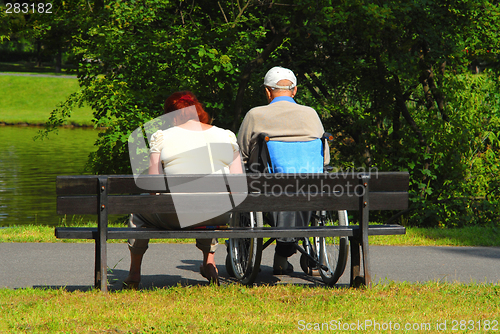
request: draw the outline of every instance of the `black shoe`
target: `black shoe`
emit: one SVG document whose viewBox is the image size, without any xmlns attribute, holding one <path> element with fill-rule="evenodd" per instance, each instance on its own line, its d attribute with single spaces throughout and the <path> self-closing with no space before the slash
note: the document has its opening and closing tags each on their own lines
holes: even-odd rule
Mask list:
<svg viewBox="0 0 500 334">
<path fill-rule="evenodd" d="M 284 275 L 288 274 L 293 273 L 293 265 L 288 262 L 286 257 L 283 257 L 275 253 L 274 257 L 273 270 L 273 274 L 276 275 Z"/>
<path fill-rule="evenodd" d="M 287 275 L 293 273 L 294 269 L 292 264 L 290 264 L 287 260 L 287 265 L 288 265 L 286 269 L 282 269 L 281 267 L 277 268 L 273 268 L 273 275 Z"/>
</svg>

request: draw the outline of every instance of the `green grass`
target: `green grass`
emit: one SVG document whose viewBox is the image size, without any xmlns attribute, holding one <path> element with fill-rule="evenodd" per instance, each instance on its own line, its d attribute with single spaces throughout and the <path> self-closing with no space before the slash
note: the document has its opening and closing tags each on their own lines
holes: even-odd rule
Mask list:
<svg viewBox="0 0 500 334">
<path fill-rule="evenodd" d="M 500 232 L 498 228 L 494 227 L 471 227 L 452 229 L 428 229 L 408 227 L 406 235 L 378 236 L 372 236 L 368 238 L 371 245 L 413 246 L 493 246 L 500 247 Z M 54 227 L 50 226 L 28 225 L 14 226 L 0 230 L 0 242 L 68 242 L 72 243 L 81 242 L 94 242 L 91 240 L 56 239 L 54 235 Z M 194 239 L 154 239 L 150 242 L 163 243 L 194 243 Z M 87 227 L 95 227 L 97 223 L 91 222 L 80 222 L 76 226 Z M 124 227 L 124 224 L 110 224 L 110 227 Z M 116 243 L 125 242 L 124 240 L 109 240 L 109 242 Z"/>
<path fill-rule="evenodd" d="M 41 77 L 0 75 L 0 87 L 2 87 L 2 98 L 0 101 L 0 122 L 13 123 L 44 124 L 48 119 L 51 112 L 71 94 L 79 90 L 78 80 L 74 78 L 60 77 L 62 78 L 46 77 Z M 73 111 L 72 116 L 69 120 L 70 123 L 76 125 L 92 125 L 92 110 L 88 107 L 84 107 Z"/>
<path fill-rule="evenodd" d="M 33 332 L 38 333 L 249 333 L 352 332 L 389 333 L 393 332 L 422 333 L 465 332 L 464 328 L 469 328 L 469 332 L 497 332 L 500 328 L 500 285 L 458 284 L 431 282 L 423 284 L 379 284 L 370 289 L 332 288 L 312 288 L 296 285 L 265 286 L 250 288 L 235 284 L 220 287 L 212 286 L 175 287 L 149 291 L 120 291 L 102 295 L 98 291 L 86 292 L 67 292 L 63 290 L 24 289 L 15 291 L 5 289 L 0 291 L 0 332 L 23 333 Z M 339 326 L 349 326 L 351 330 L 334 330 Z M 393 331 L 383 329 L 392 325 Z M 411 330 L 404 330 L 407 325 Z M 400 330 L 393 330 L 399 326 Z"/>
<path fill-rule="evenodd" d="M 500 247 L 500 229 L 497 227 L 470 226 L 468 227 L 452 229 L 448 228 L 425 228 L 407 227 L 407 233 L 403 236 L 375 236 L 369 237 L 370 245 L 388 245 L 411 246 L 493 246 Z"/>
<path fill-rule="evenodd" d="M 18 225 L 0 229 L 0 243 L 14 242 L 23 243 L 27 242 L 40 243 L 55 243 L 59 242 L 68 243 L 93 243 L 95 240 L 69 239 L 57 239 L 54 234 L 56 229 L 52 226 L 32 225 Z M 152 239 L 150 243 L 194 243 L 195 239 Z M 79 224 L 78 227 L 96 227 L 96 223 L 87 223 L 85 224 Z M 115 239 L 110 239 L 107 243 L 123 243 L 127 240 Z M 125 227 L 124 225 L 116 224 L 110 224 L 109 227 Z"/>
<path fill-rule="evenodd" d="M 36 62 L 0 62 L 0 72 L 23 73 L 47 74 L 56 75 L 70 75 L 75 73 L 71 73 L 72 69 L 66 66 L 63 66 L 62 73 L 55 73 L 55 63 L 43 63 L 41 67 L 37 66 Z"/>
</svg>

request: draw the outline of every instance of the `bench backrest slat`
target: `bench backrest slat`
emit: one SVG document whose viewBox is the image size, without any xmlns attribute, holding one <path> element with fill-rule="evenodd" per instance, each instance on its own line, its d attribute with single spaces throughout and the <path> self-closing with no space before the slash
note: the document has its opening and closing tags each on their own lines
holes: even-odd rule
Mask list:
<svg viewBox="0 0 500 334">
<path fill-rule="evenodd" d="M 327 186 L 333 190 L 341 187 L 353 189 L 359 182 L 359 178 L 362 173 L 331 173 L 329 174 L 268 174 L 226 175 L 222 182 L 233 184 L 240 182 L 246 182 L 250 191 L 268 191 L 273 187 L 284 189 L 287 184 L 293 183 L 297 189 L 306 184 L 305 190 L 314 190 L 314 188 L 326 190 Z M 98 193 L 97 180 L 98 176 L 92 175 L 85 176 L 57 176 L 56 189 L 58 195 L 90 195 Z M 408 192 L 409 174 L 405 172 L 379 172 L 370 175 L 370 192 L 385 191 L 393 191 Z M 136 181 L 132 175 L 108 175 L 108 194 L 135 194 L 149 192 L 136 186 Z M 168 185 L 177 184 L 187 184 L 193 181 L 204 181 L 208 184 L 220 179 L 221 175 L 168 175 Z M 166 184 L 164 176 L 160 175 L 148 175 L 140 178 L 154 184 Z M 164 192 L 159 190 L 155 192 Z"/>
</svg>

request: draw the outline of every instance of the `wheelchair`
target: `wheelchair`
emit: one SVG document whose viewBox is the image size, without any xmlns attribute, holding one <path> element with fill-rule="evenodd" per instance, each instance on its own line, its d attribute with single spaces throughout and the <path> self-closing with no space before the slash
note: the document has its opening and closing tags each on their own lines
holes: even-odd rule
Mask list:
<svg viewBox="0 0 500 334">
<path fill-rule="evenodd" d="M 333 139 L 330 134 L 325 133 L 322 138 L 305 142 L 291 142 L 273 141 L 265 134 L 260 134 L 258 138 L 258 162 L 256 166 L 247 166 L 247 173 L 271 173 L 297 171 L 311 173 L 324 173 L 332 170 L 330 166 L 324 166 L 324 148 L 328 141 Z M 348 237 L 305 237 L 296 239 L 295 248 L 301 253 L 300 262 L 300 268 L 308 275 L 320 275 L 324 283 L 330 286 L 334 285 L 342 275 L 346 266 L 348 254 Z M 226 243 L 228 253 L 226 257 L 226 269 L 229 275 L 234 277 L 241 283 L 245 285 L 253 284 L 260 270 L 260 264 L 263 250 L 276 240 L 272 238 L 265 242 L 259 238 L 239 238 L 237 239 L 228 239 Z M 345 226 L 349 225 L 347 211 L 343 210 L 338 212 L 324 211 L 311 212 L 310 226 Z M 230 223 L 230 227 L 264 227 L 264 216 L 262 212 L 234 213 Z"/>
</svg>

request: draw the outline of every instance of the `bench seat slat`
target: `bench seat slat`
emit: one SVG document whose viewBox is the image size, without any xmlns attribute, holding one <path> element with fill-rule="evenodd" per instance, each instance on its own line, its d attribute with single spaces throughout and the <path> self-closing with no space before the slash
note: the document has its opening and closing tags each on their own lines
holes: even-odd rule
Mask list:
<svg viewBox="0 0 500 334">
<path fill-rule="evenodd" d="M 353 236 L 359 229 L 359 225 L 353 225 L 349 226 L 338 226 L 317 228 L 313 227 L 302 228 L 298 227 L 292 228 L 274 228 L 270 227 L 258 228 L 244 228 L 209 230 L 174 230 L 119 228 L 108 228 L 108 239 L 126 239 L 130 238 L 143 239 L 196 238 L 244 238 L 257 237 L 262 238 L 266 237 L 273 238 L 283 237 L 342 236 Z M 66 239 L 95 239 L 97 234 L 97 228 L 57 227 L 55 233 L 57 238 Z M 368 235 L 400 235 L 405 234 L 405 228 L 399 225 L 370 225 L 368 231 Z"/>
</svg>

